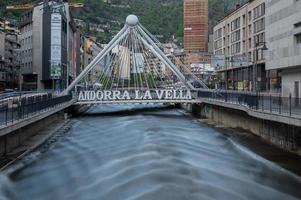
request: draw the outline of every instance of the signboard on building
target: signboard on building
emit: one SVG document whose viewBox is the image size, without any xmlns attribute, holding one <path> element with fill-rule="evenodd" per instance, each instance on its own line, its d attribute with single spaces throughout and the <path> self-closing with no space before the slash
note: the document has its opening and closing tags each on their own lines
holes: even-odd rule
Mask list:
<svg viewBox="0 0 301 200">
<path fill-rule="evenodd" d="M 194 63 L 192 64 L 191 65 L 191 72 L 196 73 L 203 74 L 210 73 L 214 72 L 214 68 L 210 65 L 212 64 L 206 63 L 207 64 L 200 63 L 196 64 L 198 63 Z"/>
<path fill-rule="evenodd" d="M 52 13 L 51 16 L 51 62 L 50 60 L 51 66 L 50 75 L 52 78 L 53 79 L 60 79 L 62 73 L 61 72 L 61 63 L 62 39 L 61 34 L 62 36 L 62 18 L 61 14 L 57 13 Z"/>
<path fill-rule="evenodd" d="M 225 56 L 223 55 L 217 55 L 213 54 L 212 56 L 211 54 L 211 66 L 216 70 L 220 70 L 225 68 Z"/>
<path fill-rule="evenodd" d="M 246 55 L 242 54 L 243 55 L 236 55 L 232 57 L 232 67 L 241 67 L 248 66 L 248 60 Z"/>
</svg>

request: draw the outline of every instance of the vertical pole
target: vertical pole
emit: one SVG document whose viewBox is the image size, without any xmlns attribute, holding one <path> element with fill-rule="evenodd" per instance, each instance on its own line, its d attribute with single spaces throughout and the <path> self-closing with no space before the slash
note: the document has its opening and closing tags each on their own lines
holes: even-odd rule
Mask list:
<svg viewBox="0 0 301 200">
<path fill-rule="evenodd" d="M 291 106 L 292 102 L 291 103 L 292 99 L 292 96 L 290 92 L 289 99 L 289 113 L 291 117 L 291 110 L 292 104 Z"/>
<path fill-rule="evenodd" d="M 264 105 L 263 106 L 264 102 L 263 97 L 264 99 L 263 93 L 261 96 L 261 109 L 263 112 L 263 107 Z"/>
<path fill-rule="evenodd" d="M 279 99 L 278 103 L 279 107 L 279 114 L 281 114 L 281 103 L 282 105 L 281 100 L 281 96 L 279 94 Z"/>
<path fill-rule="evenodd" d="M 14 100 L 12 100 L 12 104 L 11 108 L 12 112 L 12 124 L 14 120 L 14 118 L 13 120 L 14 116 Z"/>
<path fill-rule="evenodd" d="M 272 97 L 270 93 L 269 104 L 270 102 L 270 112 L 272 112 Z"/>
<path fill-rule="evenodd" d="M 7 117 L 8 113 L 8 103 L 6 106 L 5 119 L 6 125 L 7 127 L 7 125 L 8 115 Z"/>
<path fill-rule="evenodd" d="M 258 106 L 259 102 L 259 96 L 257 92 L 256 93 L 256 110 L 260 109 L 259 108 L 259 104 Z"/>
<path fill-rule="evenodd" d="M 257 83 L 256 77 L 257 79 L 257 58 L 258 54 L 257 43 L 255 43 L 255 53 L 254 57 L 253 70 L 253 81 L 252 88 L 253 92 L 256 92 L 257 90 L 256 86 L 257 87 L 256 81 Z"/>
</svg>

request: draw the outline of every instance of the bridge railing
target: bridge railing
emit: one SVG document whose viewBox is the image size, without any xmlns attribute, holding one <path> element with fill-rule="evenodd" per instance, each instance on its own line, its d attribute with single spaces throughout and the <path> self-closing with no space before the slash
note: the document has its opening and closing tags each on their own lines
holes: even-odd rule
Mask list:
<svg viewBox="0 0 301 200">
<path fill-rule="evenodd" d="M 208 99 L 214 101 L 218 101 L 245 106 L 251 109 L 259 111 L 284 115 L 299 117 L 301 117 L 301 98 L 294 98 L 290 95 L 289 97 L 285 97 L 262 93 L 243 92 L 229 91 L 225 91 L 199 90 L 198 93 L 198 98 L 203 98 Z"/>
<path fill-rule="evenodd" d="M 61 104 L 70 101 L 73 97 L 70 95 L 61 96 L 55 97 L 51 94 L 45 94 L 43 95 L 38 95 L 11 99 L 0 104 L 0 126 L 5 126 L 9 124 L 22 119 L 25 119 L 33 115 L 38 114 L 52 108 L 56 107 Z"/>
</svg>

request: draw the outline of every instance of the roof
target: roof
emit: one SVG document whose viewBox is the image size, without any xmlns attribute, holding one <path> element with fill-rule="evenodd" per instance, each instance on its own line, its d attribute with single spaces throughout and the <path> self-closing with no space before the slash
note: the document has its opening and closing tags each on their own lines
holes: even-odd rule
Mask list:
<svg viewBox="0 0 301 200">
<path fill-rule="evenodd" d="M 236 7 L 229 12 L 228 11 L 227 15 L 220 20 L 218 22 L 215 26 L 220 23 L 233 14 L 238 11 L 242 8 L 249 4 L 250 3 L 254 1 L 255 0 L 250 0 L 245 3 L 240 5 L 241 4 L 237 4 Z"/>
</svg>

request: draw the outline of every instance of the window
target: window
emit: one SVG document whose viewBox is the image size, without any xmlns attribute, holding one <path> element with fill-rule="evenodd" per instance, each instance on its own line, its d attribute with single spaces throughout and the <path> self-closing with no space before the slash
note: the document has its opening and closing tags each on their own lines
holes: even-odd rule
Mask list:
<svg viewBox="0 0 301 200">
<path fill-rule="evenodd" d="M 259 44 L 263 44 L 265 41 L 265 34 L 263 33 L 261 33 L 255 36 L 254 37 L 254 45 L 256 48 L 256 43 Z"/>
<path fill-rule="evenodd" d="M 252 18 L 252 14 L 250 10 L 248 13 L 248 17 L 249 21 L 250 22 Z"/>
<path fill-rule="evenodd" d="M 215 43 L 215 49 L 218 49 L 222 47 L 222 40 L 220 39 L 221 40 L 217 40 Z"/>
<path fill-rule="evenodd" d="M 240 30 L 236 31 L 231 34 L 231 42 L 235 42 L 240 40 Z"/>
<path fill-rule="evenodd" d="M 248 52 L 248 61 L 251 62 L 252 62 L 252 53 L 250 52 Z"/>
<path fill-rule="evenodd" d="M 293 25 L 295 26 L 293 27 L 297 28 L 301 27 L 301 22 L 299 22 Z"/>
<path fill-rule="evenodd" d="M 235 54 L 240 52 L 240 47 L 241 43 L 239 42 L 237 43 L 236 43 L 232 45 L 231 46 L 231 54 Z"/>
<path fill-rule="evenodd" d="M 222 37 L 222 28 L 218 29 L 217 32 L 216 30 L 214 35 L 215 39 L 221 38 L 219 37 Z"/>
<path fill-rule="evenodd" d="M 260 32 L 261 31 L 265 29 L 265 19 L 263 18 L 259 20 L 258 19 L 255 23 L 254 21 L 254 33 Z"/>
<path fill-rule="evenodd" d="M 296 35 L 295 34 L 296 39 L 296 43 L 299 44 L 301 44 L 301 33 L 300 33 Z"/>
<path fill-rule="evenodd" d="M 252 25 L 250 25 L 248 26 L 249 30 L 249 35 L 253 34 L 252 33 Z"/>
<path fill-rule="evenodd" d="M 264 15 L 265 13 L 265 4 L 264 3 L 260 5 L 255 8 L 254 9 L 254 19 L 256 19 Z"/>
<path fill-rule="evenodd" d="M 231 24 L 231 31 L 235 30 L 239 28 L 240 28 L 240 17 L 238 17 L 238 18 L 232 21 Z"/>
</svg>

